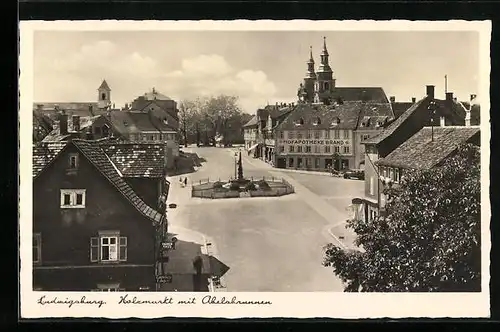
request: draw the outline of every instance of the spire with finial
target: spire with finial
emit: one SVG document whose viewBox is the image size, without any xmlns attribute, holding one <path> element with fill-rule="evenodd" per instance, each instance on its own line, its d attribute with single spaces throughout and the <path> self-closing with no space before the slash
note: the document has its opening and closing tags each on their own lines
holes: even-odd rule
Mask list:
<svg viewBox="0 0 500 332">
<path fill-rule="evenodd" d="M 315 69 L 314 67 L 315 63 L 313 57 L 312 50 L 312 46 L 310 46 L 310 57 L 307 63 L 307 72 L 305 78 L 316 78 Z"/>
<path fill-rule="evenodd" d="M 322 55 L 327 55 L 327 56 L 329 55 L 327 49 L 326 42 L 326 38 L 324 35 L 323 40 L 324 41 L 323 46 Z"/>
</svg>

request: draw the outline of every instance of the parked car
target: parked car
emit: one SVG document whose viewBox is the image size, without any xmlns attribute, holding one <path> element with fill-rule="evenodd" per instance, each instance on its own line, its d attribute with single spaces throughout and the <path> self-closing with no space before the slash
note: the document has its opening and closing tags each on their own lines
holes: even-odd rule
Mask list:
<svg viewBox="0 0 500 332">
<path fill-rule="evenodd" d="M 343 177 L 346 179 L 353 179 L 364 180 L 364 170 L 356 169 L 351 169 L 344 172 Z"/>
</svg>

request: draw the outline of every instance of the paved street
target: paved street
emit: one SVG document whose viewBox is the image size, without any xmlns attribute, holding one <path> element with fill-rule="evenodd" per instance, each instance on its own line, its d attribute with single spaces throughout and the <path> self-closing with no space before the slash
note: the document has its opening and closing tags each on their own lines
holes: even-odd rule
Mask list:
<svg viewBox="0 0 500 332">
<path fill-rule="evenodd" d="M 283 177 L 295 186 L 296 194 L 277 198 L 258 198 L 209 200 L 190 197 L 190 189 L 175 187 L 182 192 L 169 197 L 168 201 L 177 203 L 178 207 L 169 214 L 171 229 L 188 229 L 201 233 L 214 245 L 218 259 L 231 268 L 223 278 L 228 291 L 342 291 L 342 285 L 330 269 L 322 267 L 322 247 L 326 244 L 332 242 L 350 247 L 349 238 L 341 224 L 349 217 L 346 208 L 353 197 L 362 195 L 363 182 L 336 178 L 330 176 L 310 174 L 275 169 L 261 161 L 247 156 L 243 150 L 243 167 L 245 177 Z M 224 180 L 234 175 L 234 149 L 216 148 L 194 148 L 184 150 L 195 152 L 207 161 L 194 173 L 187 175 L 190 183 L 209 178 Z M 178 181 L 178 177 L 174 177 L 170 181 Z"/>
</svg>

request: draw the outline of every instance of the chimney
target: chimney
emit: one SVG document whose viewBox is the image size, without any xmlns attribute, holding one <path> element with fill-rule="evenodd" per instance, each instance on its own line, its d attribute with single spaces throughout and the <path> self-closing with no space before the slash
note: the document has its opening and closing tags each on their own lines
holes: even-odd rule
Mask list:
<svg viewBox="0 0 500 332">
<path fill-rule="evenodd" d="M 73 131 L 78 132 L 80 131 L 80 116 L 76 115 L 75 114 L 72 118 L 73 122 Z"/>
<path fill-rule="evenodd" d="M 435 86 L 433 85 L 427 85 L 426 88 L 426 94 L 430 99 L 434 99 L 434 92 Z"/>
<path fill-rule="evenodd" d="M 67 114 L 60 114 L 59 117 L 59 126 L 60 134 L 63 135 L 67 135 L 68 133 L 68 118 Z"/>
<path fill-rule="evenodd" d="M 390 98 L 390 102 L 393 103 L 395 103 L 395 96 L 391 96 Z"/>
<path fill-rule="evenodd" d="M 89 105 L 89 112 L 91 116 L 94 116 L 93 107 L 93 105 Z"/>
<path fill-rule="evenodd" d="M 446 101 L 451 102 L 453 101 L 453 92 L 446 92 Z"/>
<path fill-rule="evenodd" d="M 442 116 L 440 118 L 440 125 L 441 127 L 445 127 L 445 118 L 446 117 Z"/>
<path fill-rule="evenodd" d="M 416 98 L 414 97 L 412 97 L 411 100 L 412 103 L 416 103 Z"/>
</svg>

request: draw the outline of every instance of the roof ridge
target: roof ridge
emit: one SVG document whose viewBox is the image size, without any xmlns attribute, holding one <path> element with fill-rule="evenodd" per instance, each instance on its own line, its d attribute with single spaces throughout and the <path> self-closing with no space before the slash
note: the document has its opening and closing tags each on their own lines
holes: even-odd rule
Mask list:
<svg viewBox="0 0 500 332">
<path fill-rule="evenodd" d="M 156 223 L 157 221 L 153 218 L 149 216 L 139 209 L 135 203 L 115 184 L 113 180 L 111 180 L 107 174 L 101 170 L 101 169 L 95 162 L 92 157 L 77 144 L 74 144 L 77 148 L 94 166 L 125 198 L 136 210 L 144 216 Z M 154 211 L 161 216 L 162 214 L 155 209 L 150 207 L 149 205 L 144 202 L 130 186 L 129 184 L 120 177 L 120 179 L 125 185 L 129 189 L 137 196 L 138 200 L 142 203 L 147 207 Z M 116 167 L 111 161 L 109 157 L 105 152 L 100 146 L 91 146 L 91 148 L 97 148 L 101 150 L 101 151 L 107 158 L 111 163 L 111 164 L 116 170 Z M 89 141 L 76 141 L 76 143 L 80 142 L 85 143 L 92 145 Z M 75 143 L 75 141 L 72 142 Z"/>
</svg>

